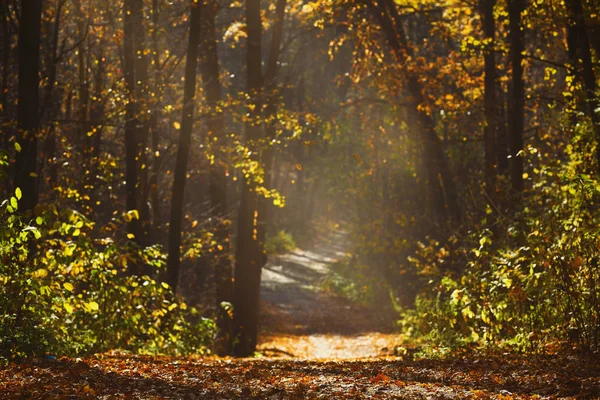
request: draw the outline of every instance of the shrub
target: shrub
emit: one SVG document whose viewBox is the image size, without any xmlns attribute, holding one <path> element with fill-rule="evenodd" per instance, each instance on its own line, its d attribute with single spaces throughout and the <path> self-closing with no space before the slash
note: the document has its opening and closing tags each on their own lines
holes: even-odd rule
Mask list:
<svg viewBox="0 0 600 400">
<path fill-rule="evenodd" d="M 265 244 L 265 249 L 267 252 L 267 254 L 281 254 L 292 250 L 296 248 L 295 242 L 291 234 L 281 229 L 275 236 L 268 237 Z"/>
<path fill-rule="evenodd" d="M 136 276 L 128 273 L 128 268 L 133 262 L 145 264 L 158 273 L 165 263 L 166 256 L 157 245 L 141 249 L 125 245 L 116 228 L 126 220 L 137 217 L 137 211 L 129 212 L 102 229 L 77 211 L 58 208 L 54 205 L 38 206 L 30 221 L 17 214 L 20 192 L 18 188 L 14 195 L 0 205 L 0 358 L 13 359 L 31 356 L 40 356 L 46 353 L 76 355 L 120 349 L 144 353 L 184 354 L 206 352 L 215 328 L 212 320 L 197 317 L 197 311 L 175 298 L 167 284 L 158 282 L 150 276 Z"/>
</svg>

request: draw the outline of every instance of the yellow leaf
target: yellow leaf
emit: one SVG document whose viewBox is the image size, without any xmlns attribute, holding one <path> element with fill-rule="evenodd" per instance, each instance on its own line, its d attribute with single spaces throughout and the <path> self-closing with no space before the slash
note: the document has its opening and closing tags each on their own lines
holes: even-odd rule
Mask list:
<svg viewBox="0 0 600 400">
<path fill-rule="evenodd" d="M 194 228 L 198 225 L 198 221 L 196 220 L 192 222 L 192 228 Z"/>
<path fill-rule="evenodd" d="M 445 97 L 446 100 L 448 101 L 452 101 L 454 98 L 455 97 L 451 94 L 447 94 Z"/>
<path fill-rule="evenodd" d="M 76 236 L 75 237 L 80 235 L 80 229 L 77 228 L 73 231 L 72 236 Z"/>
<path fill-rule="evenodd" d="M 22 197 L 22 193 L 21 189 L 17 187 L 15 190 L 15 195 L 18 200 L 20 200 Z"/>
<path fill-rule="evenodd" d="M 301 164 L 296 164 L 296 168 L 301 171 L 303 169 Z"/>
<path fill-rule="evenodd" d="M 131 233 L 128 233 L 127 236 L 128 239 L 134 239 L 135 237 L 135 235 Z"/>
<path fill-rule="evenodd" d="M 71 304 L 67 303 L 64 303 L 63 306 L 65 310 L 69 313 L 73 313 L 74 312 L 74 308 Z"/>
<path fill-rule="evenodd" d="M 523 173 L 522 176 L 523 179 L 527 179 L 528 177 L 528 173 Z"/>
<path fill-rule="evenodd" d="M 95 311 L 99 310 L 99 306 L 97 302 L 93 301 L 92 301 L 88 303 L 88 305 L 90 309 Z"/>
<path fill-rule="evenodd" d="M 165 289 L 169 289 L 169 285 L 167 283 L 163 282 L 162 281 L 161 286 Z"/>
<path fill-rule="evenodd" d="M 173 125 L 176 130 L 179 130 L 181 128 L 181 124 L 178 122 L 174 122 Z"/>
<path fill-rule="evenodd" d="M 74 286 L 70 283 L 69 282 L 65 282 L 63 285 L 64 289 L 65 289 L 72 292 L 74 290 Z"/>
</svg>

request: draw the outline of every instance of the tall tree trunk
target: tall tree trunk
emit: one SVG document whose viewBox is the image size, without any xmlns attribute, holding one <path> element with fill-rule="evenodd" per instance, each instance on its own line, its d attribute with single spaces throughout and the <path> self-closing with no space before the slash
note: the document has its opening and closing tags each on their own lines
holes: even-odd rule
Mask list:
<svg viewBox="0 0 600 400">
<path fill-rule="evenodd" d="M 591 120 L 597 145 L 596 151 L 597 167 L 599 175 L 600 173 L 600 118 L 597 111 L 600 107 L 600 103 L 596 93 L 597 86 L 592 59 L 590 44 L 590 40 L 586 29 L 584 12 L 581 0 L 567 0 L 566 5 L 569 12 L 570 22 L 570 30 L 574 39 L 569 41 L 569 52 L 576 63 L 581 63 L 581 70 L 580 75 L 582 79 L 586 98 L 588 106 L 587 112 Z"/>
<path fill-rule="evenodd" d="M 436 213 L 440 216 L 446 216 L 460 221 L 460 209 L 458 205 L 458 197 L 455 185 L 441 141 L 435 130 L 435 121 L 421 106 L 425 101 L 422 88 L 417 77 L 406 71 L 407 77 L 407 88 L 417 121 L 424 149 L 424 158 L 429 161 L 428 168 L 428 183 L 434 199 Z M 363 0 L 383 30 L 395 56 L 400 64 L 406 63 L 406 56 L 412 56 L 413 52 L 409 45 L 394 0 Z"/>
<path fill-rule="evenodd" d="M 39 90 L 40 39 L 41 31 L 42 0 L 31 0 L 22 9 L 19 30 L 18 52 L 19 64 L 18 71 L 19 75 L 18 84 L 18 125 L 19 129 L 17 140 L 21 149 L 16 155 L 14 184 L 15 188 L 20 188 L 22 195 L 20 210 L 31 213 L 37 203 L 38 196 L 37 191 L 37 132 L 39 128 L 40 109 Z"/>
<path fill-rule="evenodd" d="M 138 121 L 136 136 L 137 144 L 137 152 L 139 173 L 137 187 L 138 192 L 140 195 L 137 200 L 140 214 L 140 236 L 139 241 L 143 244 L 148 244 L 148 231 L 150 224 L 150 212 L 148 199 L 150 191 L 148 180 L 149 171 L 148 160 L 146 149 L 148 143 L 150 123 L 149 113 L 148 115 L 150 95 L 148 69 L 148 58 L 145 43 L 144 17 L 143 0 L 132 0 L 132 10 L 133 32 L 134 40 L 133 44 L 135 77 L 135 97 L 137 105 Z M 145 272 L 150 273 L 147 269 Z"/>
<path fill-rule="evenodd" d="M 495 196 L 495 183 L 496 145 L 495 140 L 498 133 L 498 113 L 496 93 L 496 64 L 494 47 L 495 45 L 495 31 L 494 8 L 496 0 L 481 0 L 480 4 L 483 23 L 484 37 L 486 41 L 486 45 L 484 57 L 484 112 L 485 116 L 484 127 L 484 142 L 485 160 L 484 165 L 486 188 L 488 194 L 492 200 Z"/>
<path fill-rule="evenodd" d="M 199 2 L 192 1 L 189 36 L 184 79 L 184 93 L 181 125 L 174 176 L 174 181 L 172 194 L 168 244 L 167 277 L 167 282 L 176 293 L 178 285 L 180 262 L 181 231 L 187 168 L 191 139 L 195 101 L 196 83 L 201 23 L 201 14 L 202 8 Z"/>
<path fill-rule="evenodd" d="M 154 82 L 153 82 L 156 101 L 151 114 L 150 125 L 150 129 L 152 149 L 152 168 L 149 181 L 150 199 L 152 207 L 152 231 L 155 237 L 154 242 L 158 239 L 162 223 L 158 186 L 158 177 L 160 166 L 159 135 L 159 126 L 158 121 L 161 114 L 161 103 L 158 99 L 162 99 L 163 88 L 162 67 L 160 61 L 160 53 L 158 44 L 159 10 L 159 4 L 158 0 L 152 0 L 152 18 L 153 24 L 151 37 L 154 50 Z"/>
<path fill-rule="evenodd" d="M 234 281 L 234 304 L 235 332 L 234 352 L 235 356 L 249 356 L 255 351 L 258 331 L 258 315 L 261 272 L 265 257 L 262 243 L 259 242 L 258 210 L 258 198 L 248 179 L 242 177 L 241 198 L 238 216 L 238 229 L 236 243 Z M 262 129 L 259 121 L 262 107 L 262 86 L 263 82 L 262 73 L 262 31 L 260 11 L 260 0 L 246 0 L 245 8 L 247 29 L 246 53 L 247 71 L 247 90 L 250 100 L 248 111 L 249 117 L 246 126 L 246 139 L 248 146 L 254 150 L 252 158 L 258 160 L 257 149 L 253 146 L 259 146 L 258 142 L 262 136 Z"/>
<path fill-rule="evenodd" d="M 87 54 L 89 50 L 86 46 L 86 40 L 84 40 L 87 36 L 89 28 L 86 21 L 87 17 L 82 8 L 82 4 L 80 0 L 76 0 L 74 5 L 77 18 L 77 25 L 79 45 L 77 54 L 78 56 L 78 106 L 76 116 L 78 123 L 76 142 L 80 147 L 81 152 L 86 175 L 85 179 L 80 180 L 82 191 L 84 185 L 89 183 L 89 176 L 91 163 L 90 146 L 90 138 L 88 134 L 90 130 L 89 118 L 88 114 L 89 110 L 89 82 L 88 75 Z"/>
<path fill-rule="evenodd" d="M 49 67 L 47 81 L 44 91 L 43 109 L 41 116 L 42 120 L 49 123 L 48 133 L 45 138 L 44 146 L 44 156 L 50 172 L 48 176 L 48 185 L 52 190 L 56 185 L 56 174 L 51 172 L 56 170 L 55 162 L 56 134 L 56 125 L 55 121 L 59 103 L 56 99 L 55 94 L 55 85 L 57 76 L 58 58 L 58 45 L 60 30 L 60 20 L 65 0 L 57 0 L 56 10 L 53 28 L 47 30 L 52 33 L 52 37 L 50 45 L 51 50 L 48 55 L 47 63 Z"/>
<path fill-rule="evenodd" d="M 6 115 L 8 106 L 8 94 L 9 90 L 8 85 L 10 65 L 10 52 L 11 44 L 9 27 L 8 22 L 9 15 L 8 2 L 5 1 L 0 3 L 0 20 L 2 31 L 2 46 L 1 50 L 2 56 L 2 85 L 0 88 L 0 105 L 2 106 L 3 114 Z"/>
<path fill-rule="evenodd" d="M 523 66 L 522 66 L 524 46 L 524 32 L 521 25 L 521 14 L 525 8 L 525 0 L 508 0 L 510 36 L 510 52 L 512 71 L 511 93 L 510 100 L 511 103 L 509 117 L 509 139 L 511 182 L 513 192 L 518 194 L 522 192 L 524 187 L 523 172 L 523 158 L 520 153 L 524 146 L 524 141 L 523 136 L 524 132 L 525 94 L 525 89 L 523 77 Z"/>
<path fill-rule="evenodd" d="M 99 172 L 98 166 L 101 154 L 102 134 L 103 127 L 102 123 L 104 112 L 104 102 L 103 98 L 104 84 L 104 79 L 106 68 L 106 60 L 103 55 L 101 47 L 96 53 L 96 70 L 94 76 L 93 98 L 90 108 L 90 120 L 92 131 L 90 154 L 92 161 L 90 172 L 90 183 L 92 186 L 91 191 L 95 191 L 96 182 L 96 178 Z"/>
<path fill-rule="evenodd" d="M 505 174 L 509 169 L 508 148 L 508 140 L 507 117 L 507 104 L 506 106 L 507 98 L 503 85 L 498 83 L 496 92 L 498 96 L 499 114 L 497 135 L 496 138 L 496 160 L 498 168 L 498 172 L 501 174 Z"/>
<path fill-rule="evenodd" d="M 266 73 L 263 84 L 267 97 L 266 99 L 267 103 L 265 112 L 266 128 L 266 146 L 262 151 L 261 157 L 264 170 L 264 186 L 269 190 L 272 186 L 272 178 L 274 151 L 274 146 L 273 142 L 276 132 L 278 105 L 280 100 L 280 96 L 276 82 L 277 74 L 279 69 L 278 64 L 281 52 L 281 46 L 283 38 L 283 29 L 287 0 L 277 0 L 275 11 L 275 20 L 273 26 Z M 259 226 L 259 234 L 258 238 L 259 242 L 264 243 L 266 239 L 267 228 L 270 222 L 270 211 L 272 207 L 272 198 L 259 198 L 258 224 Z M 266 257 L 264 261 L 266 264 Z"/>
<path fill-rule="evenodd" d="M 124 47 L 123 68 L 127 93 L 129 97 L 125 107 L 126 118 L 125 125 L 125 157 L 126 169 L 125 173 L 126 187 L 126 207 L 128 211 L 138 209 L 136 192 L 138 179 L 137 156 L 137 128 L 138 124 L 137 115 L 138 111 L 137 102 L 135 94 L 134 35 L 134 19 L 132 13 L 134 8 L 132 3 L 136 0 L 124 0 L 124 11 L 123 43 Z M 139 243 L 139 220 L 133 217 L 128 223 L 128 234 L 133 235 L 133 243 Z M 130 269 L 129 273 L 135 274 L 141 272 L 137 266 L 133 265 Z"/>
<path fill-rule="evenodd" d="M 221 355 L 232 354 L 232 322 L 224 303 L 233 303 L 233 272 L 230 254 L 231 233 L 230 229 L 231 223 L 227 216 L 227 180 L 226 176 L 224 144 L 225 136 L 225 125 L 223 113 L 220 109 L 222 98 L 222 89 L 219 74 L 220 67 L 217 50 L 216 21 L 216 14 L 220 3 L 216 0 L 210 0 L 203 4 L 203 12 L 201 56 L 200 64 L 207 104 L 210 108 L 210 114 L 207 120 L 207 136 L 214 155 L 214 159 L 210 166 L 210 197 L 215 223 L 214 231 L 215 239 L 220 246 L 214 256 L 218 337 L 216 341 L 217 353 Z"/>
</svg>

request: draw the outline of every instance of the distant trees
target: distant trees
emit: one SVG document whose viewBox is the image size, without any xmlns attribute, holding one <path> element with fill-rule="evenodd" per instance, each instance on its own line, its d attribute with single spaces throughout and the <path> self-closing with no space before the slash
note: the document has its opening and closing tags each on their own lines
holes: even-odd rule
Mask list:
<svg viewBox="0 0 600 400">
<path fill-rule="evenodd" d="M 427 113 L 424 101 L 423 89 L 417 76 L 412 75 L 406 67 L 407 57 L 411 56 L 413 52 L 407 41 L 407 37 L 394 0 L 363 0 L 366 4 L 374 18 L 380 26 L 391 49 L 401 67 L 406 71 L 408 98 L 410 107 L 416 118 L 415 126 L 418 130 L 419 140 L 423 143 L 424 155 L 427 161 L 427 180 L 430 190 L 430 195 L 433 206 L 432 207 L 439 216 L 460 220 L 460 211 L 454 178 L 440 139 L 435 130 L 435 120 Z"/>
</svg>

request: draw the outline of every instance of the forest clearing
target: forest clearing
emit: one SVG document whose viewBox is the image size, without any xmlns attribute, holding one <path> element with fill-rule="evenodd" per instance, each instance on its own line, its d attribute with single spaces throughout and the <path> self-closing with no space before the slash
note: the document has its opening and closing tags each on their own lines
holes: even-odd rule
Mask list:
<svg viewBox="0 0 600 400">
<path fill-rule="evenodd" d="M 600 1 L 587 0 L 0 0 L 0 398 L 270 399 L 339 398 L 498 398 L 600 398 Z"/>
</svg>

